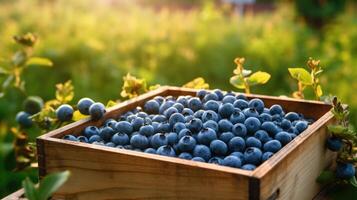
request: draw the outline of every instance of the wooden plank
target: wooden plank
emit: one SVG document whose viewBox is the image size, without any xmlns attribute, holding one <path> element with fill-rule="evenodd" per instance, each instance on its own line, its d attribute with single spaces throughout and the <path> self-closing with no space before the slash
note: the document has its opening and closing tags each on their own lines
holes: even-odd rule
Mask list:
<svg viewBox="0 0 357 200">
<path fill-rule="evenodd" d="M 315 181 L 322 170 L 332 163 L 335 154 L 325 148 L 325 143 L 327 136 L 326 124 L 332 123 L 333 119 L 332 113 L 328 112 L 321 118 L 308 128 L 304 134 L 297 137 L 280 151 L 259 167 L 253 172 L 253 176 L 261 180 L 261 184 L 260 199 L 276 199 L 274 198 L 270 198 L 272 195 L 280 199 L 298 200 L 303 199 L 312 199 L 318 192 L 321 186 Z M 278 192 L 277 196 L 273 193 Z"/>
<path fill-rule="evenodd" d="M 248 192 L 249 176 L 252 172 L 226 167 L 222 167 L 212 164 L 203 163 L 174 158 L 167 157 L 120 149 L 105 147 L 82 145 L 73 145 L 70 141 L 58 142 L 56 138 L 44 141 L 44 146 L 46 153 L 46 169 L 48 173 L 67 169 L 71 171 L 71 177 L 63 187 L 56 193 L 56 197 L 63 197 L 71 199 L 113 199 L 117 198 L 124 199 L 248 199 Z"/>
</svg>

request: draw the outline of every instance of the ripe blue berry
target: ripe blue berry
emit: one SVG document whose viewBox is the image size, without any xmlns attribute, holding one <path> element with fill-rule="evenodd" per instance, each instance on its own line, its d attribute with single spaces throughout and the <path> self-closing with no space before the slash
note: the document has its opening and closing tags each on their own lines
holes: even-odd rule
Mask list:
<svg viewBox="0 0 357 200">
<path fill-rule="evenodd" d="M 244 125 L 246 126 L 248 134 L 249 133 L 254 133 L 260 129 L 261 124 L 259 120 L 260 119 L 258 119 L 254 117 L 250 117 L 245 120 Z"/>
<path fill-rule="evenodd" d="M 44 103 L 41 97 L 35 96 L 30 96 L 26 98 L 23 103 L 23 107 L 25 112 L 31 114 L 29 115 L 33 115 L 41 111 L 43 107 Z"/>
<path fill-rule="evenodd" d="M 212 92 L 217 95 L 218 99 L 218 100 L 222 100 L 224 96 L 223 92 L 222 91 L 218 89 L 214 89 Z"/>
<path fill-rule="evenodd" d="M 233 152 L 229 155 L 232 156 L 234 156 L 240 159 L 242 164 L 244 163 L 244 154 L 241 152 L 235 151 L 237 152 Z"/>
<path fill-rule="evenodd" d="M 188 106 L 191 110 L 196 111 L 202 108 L 202 103 L 200 99 L 195 97 L 190 99 L 189 98 L 188 105 Z"/>
<path fill-rule="evenodd" d="M 166 101 L 160 106 L 159 111 L 160 114 L 164 114 L 165 110 L 166 110 L 174 105 L 174 102 L 172 101 Z"/>
<path fill-rule="evenodd" d="M 16 118 L 16 122 L 20 124 L 20 126 L 24 128 L 28 128 L 32 126 L 33 122 L 32 124 L 32 119 L 30 117 L 31 115 L 23 111 L 22 111 L 18 113 L 17 112 Z"/>
<path fill-rule="evenodd" d="M 279 141 L 280 141 L 280 143 L 284 146 L 292 140 L 291 135 L 287 132 L 281 131 L 283 132 L 280 132 L 275 135 L 275 139 Z"/>
<path fill-rule="evenodd" d="M 187 116 L 191 116 L 195 113 L 190 109 L 188 108 L 184 108 L 181 114 L 182 114 L 186 117 Z"/>
<path fill-rule="evenodd" d="M 354 175 L 355 177 L 355 168 L 353 164 L 351 163 L 338 163 L 336 170 L 336 177 L 338 178 L 345 179 L 349 179 L 353 177 Z"/>
<path fill-rule="evenodd" d="M 301 133 L 305 130 L 307 129 L 308 125 L 309 124 L 305 121 L 298 121 L 295 126 L 295 128 L 299 131 L 297 132 Z"/>
<path fill-rule="evenodd" d="M 168 144 L 168 140 L 165 134 L 163 133 L 155 133 L 157 134 L 153 135 L 150 142 L 152 147 L 156 149 L 160 147 L 161 146 L 167 145 Z"/>
<path fill-rule="evenodd" d="M 272 116 L 271 115 L 266 113 L 261 113 L 263 114 L 260 114 L 258 118 L 259 118 L 260 122 L 263 123 L 268 121 L 272 121 Z"/>
<path fill-rule="evenodd" d="M 215 131 L 213 129 L 209 128 L 204 128 L 198 133 L 197 138 L 198 142 L 201 144 L 209 145 L 213 140 L 217 139 L 217 135 Z"/>
<path fill-rule="evenodd" d="M 88 140 L 89 143 L 99 142 L 102 141 L 101 137 L 98 135 L 92 135 Z"/>
<path fill-rule="evenodd" d="M 195 117 L 193 118 L 197 118 L 201 119 L 203 114 L 205 111 L 203 110 L 199 110 L 195 112 L 193 116 Z"/>
<path fill-rule="evenodd" d="M 244 154 L 244 158 L 245 162 L 250 164 L 259 165 L 261 162 L 262 157 L 262 153 L 261 150 L 255 147 L 249 147 L 245 150 Z"/>
<path fill-rule="evenodd" d="M 77 140 L 81 142 L 88 143 L 88 141 L 87 137 L 83 136 L 79 136 L 78 135 Z"/>
<path fill-rule="evenodd" d="M 290 112 L 286 114 L 285 117 L 287 119 L 291 121 L 292 122 L 300 119 L 299 115 L 297 113 L 293 112 Z"/>
<path fill-rule="evenodd" d="M 233 106 L 236 108 L 240 108 L 238 109 L 243 110 L 247 108 L 248 108 L 248 102 L 245 100 L 241 99 L 237 99 L 233 104 Z"/>
<path fill-rule="evenodd" d="M 79 141 L 75 136 L 71 135 L 66 135 L 62 138 L 65 140 L 74 141 Z"/>
<path fill-rule="evenodd" d="M 331 137 L 327 139 L 327 148 L 331 150 L 332 151 L 338 151 L 342 148 L 343 144 L 342 140 L 336 137 Z"/>
<path fill-rule="evenodd" d="M 269 110 L 269 111 L 271 115 L 280 114 L 278 115 L 282 114 L 283 110 L 281 106 L 277 104 L 275 104 L 271 106 Z"/>
<path fill-rule="evenodd" d="M 191 130 L 191 132 L 198 133 L 196 132 L 200 131 L 203 125 L 201 120 L 197 118 L 194 118 L 188 122 L 187 127 L 187 128 Z"/>
<path fill-rule="evenodd" d="M 219 139 L 227 144 L 228 144 L 229 141 L 234 137 L 236 136 L 231 132 L 223 132 L 219 137 Z"/>
<path fill-rule="evenodd" d="M 157 149 L 156 153 L 159 155 L 167 156 L 171 157 L 175 157 L 176 155 L 175 151 L 171 146 L 165 145 L 166 146 L 162 146 Z"/>
<path fill-rule="evenodd" d="M 142 125 L 143 126 L 145 124 L 145 120 L 144 119 L 140 117 L 136 117 L 131 123 L 132 129 L 133 127 L 133 131 L 138 131 Z"/>
<path fill-rule="evenodd" d="M 172 106 L 177 109 L 180 114 L 183 110 L 184 108 L 184 107 L 181 103 L 176 103 Z"/>
<path fill-rule="evenodd" d="M 114 133 L 114 130 L 110 127 L 106 126 L 106 127 L 101 128 L 99 134 L 99 135 L 103 140 L 107 142 L 108 141 L 111 139 Z"/>
<path fill-rule="evenodd" d="M 105 113 L 106 112 L 105 107 L 102 103 L 94 103 L 90 106 L 89 111 L 89 113 L 92 119 L 94 120 L 98 120 L 103 117 L 103 116 Z"/>
<path fill-rule="evenodd" d="M 148 148 L 143 151 L 146 153 L 156 154 L 156 150 L 153 148 Z"/>
<path fill-rule="evenodd" d="M 88 138 L 89 138 L 94 135 L 99 135 L 99 129 L 97 127 L 93 126 L 89 126 L 85 128 L 83 132 L 83 135 L 87 137 Z"/>
<path fill-rule="evenodd" d="M 156 100 L 150 100 L 146 102 L 144 106 L 144 111 L 148 113 L 149 114 L 155 114 L 159 113 L 160 103 Z"/>
<path fill-rule="evenodd" d="M 151 125 L 143 125 L 145 126 L 141 126 L 139 130 L 139 133 L 148 137 L 153 135 L 155 130 L 154 131 L 154 127 Z"/>
<path fill-rule="evenodd" d="M 182 129 L 179 133 L 178 135 L 178 139 L 179 141 L 182 137 L 187 136 L 192 136 L 192 133 L 189 129 L 185 128 L 186 129 Z"/>
<path fill-rule="evenodd" d="M 232 152 L 238 151 L 243 152 L 245 148 L 245 140 L 241 137 L 235 137 L 231 139 L 228 144 L 229 150 Z"/>
<path fill-rule="evenodd" d="M 245 144 L 246 142 L 246 147 L 252 147 L 261 148 L 262 146 L 262 144 L 260 140 L 254 137 L 249 137 L 245 139 L 247 140 L 246 141 Z"/>
<path fill-rule="evenodd" d="M 259 117 L 259 113 L 257 112 L 255 108 L 247 108 L 243 110 L 243 113 L 247 119 L 249 117 L 254 117 L 258 118 Z"/>
<path fill-rule="evenodd" d="M 171 116 L 172 115 L 175 113 L 178 113 L 178 111 L 175 107 L 171 107 L 167 109 L 166 109 L 163 114 L 164 114 L 164 115 L 168 120 Z"/>
<path fill-rule="evenodd" d="M 263 152 L 262 158 L 262 162 L 266 161 L 267 160 L 275 154 L 271 152 L 265 152 L 264 154 Z"/>
<path fill-rule="evenodd" d="M 134 148 L 144 149 L 148 147 L 149 142 L 147 137 L 143 135 L 139 134 L 135 134 L 137 135 L 133 135 L 130 139 L 130 145 Z"/>
<path fill-rule="evenodd" d="M 169 145 L 173 145 L 176 144 L 177 140 L 178 142 L 178 134 L 175 132 L 169 132 L 171 133 L 167 133 L 166 135 L 168 142 Z"/>
<path fill-rule="evenodd" d="M 218 112 L 222 118 L 229 118 L 232 114 L 234 111 L 234 106 L 230 103 L 224 103 L 226 104 L 221 104 L 219 107 Z"/>
<path fill-rule="evenodd" d="M 270 138 L 267 132 L 263 130 L 257 130 L 259 131 L 255 132 L 254 137 L 255 137 L 261 141 L 263 143 L 265 143 L 270 140 Z"/>
<path fill-rule="evenodd" d="M 218 156 L 222 156 L 226 155 L 226 154 L 228 150 L 228 148 L 225 142 L 215 139 L 217 140 L 213 140 L 210 144 L 210 149 L 213 154 Z"/>
<path fill-rule="evenodd" d="M 183 153 L 180 153 L 178 157 L 182 159 L 191 160 L 192 159 L 192 155 L 190 153 L 186 152 L 181 152 Z"/>
<path fill-rule="evenodd" d="M 203 100 L 204 102 L 208 102 L 210 100 L 218 101 L 219 100 L 219 96 L 218 98 L 217 94 L 213 93 L 210 93 L 206 94 Z"/>
<path fill-rule="evenodd" d="M 203 128 L 210 128 L 214 130 L 215 132 L 219 132 L 217 131 L 219 130 L 218 123 L 212 120 L 210 120 L 206 121 L 203 125 Z"/>
<path fill-rule="evenodd" d="M 245 137 L 247 134 L 247 129 L 245 125 L 240 123 L 235 124 L 232 128 L 232 134 L 233 132 L 235 136 Z"/>
<path fill-rule="evenodd" d="M 222 100 L 223 105 L 224 104 L 229 103 L 233 105 L 233 104 L 236 100 L 235 96 L 230 95 L 226 95 Z"/>
<path fill-rule="evenodd" d="M 250 108 L 254 108 L 258 113 L 262 113 L 264 109 L 265 105 L 264 107 L 264 103 L 261 99 L 255 98 L 251 100 L 250 100 L 248 104 L 248 105 Z"/>
<path fill-rule="evenodd" d="M 190 160 L 200 162 L 205 162 L 205 160 L 203 158 L 199 157 L 194 157 Z"/>
<path fill-rule="evenodd" d="M 114 143 L 110 142 L 106 143 L 105 142 L 105 146 L 110 147 L 115 147 L 116 145 Z"/>
<path fill-rule="evenodd" d="M 281 128 L 284 130 L 288 130 L 292 127 L 292 123 L 288 120 L 287 119 L 283 119 L 280 124 Z"/>
<path fill-rule="evenodd" d="M 179 122 L 184 123 L 185 121 L 185 117 L 180 113 L 176 113 L 172 114 L 169 118 L 169 123 L 171 127 L 175 127 L 173 126 Z"/>
<path fill-rule="evenodd" d="M 230 119 L 230 120 L 233 124 L 240 123 L 244 123 L 245 119 L 245 116 L 241 110 L 237 108 L 235 108 L 233 113 L 232 114 L 229 119 Z"/>
<path fill-rule="evenodd" d="M 241 167 L 241 163 L 242 164 L 240 159 L 238 157 L 234 156 L 228 156 L 224 158 L 222 162 L 222 165 L 232 167 L 238 168 Z"/>
<path fill-rule="evenodd" d="M 186 98 L 187 97 L 182 96 L 178 97 L 176 102 L 181 104 L 185 107 L 189 106 L 188 105 L 188 99 Z"/>
<path fill-rule="evenodd" d="M 216 112 L 212 111 L 213 110 L 209 110 L 205 111 L 202 115 L 202 117 L 201 117 L 203 122 L 206 122 L 210 120 L 215 121 L 217 122 L 219 118 Z"/>
<path fill-rule="evenodd" d="M 223 164 L 223 159 L 219 157 L 213 157 L 209 159 L 208 163 L 216 164 L 221 165 Z"/>
<path fill-rule="evenodd" d="M 157 96 L 152 99 L 156 101 L 161 105 L 165 100 L 165 98 L 161 96 Z"/>
<path fill-rule="evenodd" d="M 126 121 L 120 121 L 116 124 L 115 129 L 116 131 L 121 132 L 127 134 L 131 134 L 133 132 L 133 128 L 132 124 Z"/>
<path fill-rule="evenodd" d="M 196 96 L 200 98 L 201 99 L 203 99 L 208 92 L 205 90 L 198 90 L 196 94 Z"/>
<path fill-rule="evenodd" d="M 273 137 L 279 132 L 279 130 L 277 126 L 272 122 L 265 122 L 261 125 L 261 129 L 266 131 L 267 132 Z"/>
<path fill-rule="evenodd" d="M 194 148 L 193 152 L 193 156 L 196 157 L 200 157 L 204 159 L 206 161 L 208 161 L 211 157 L 211 152 L 209 148 L 207 146 L 203 145 L 196 145 Z"/>
<path fill-rule="evenodd" d="M 242 169 L 252 171 L 256 169 L 256 166 L 252 164 L 246 164 L 242 166 Z"/>
<path fill-rule="evenodd" d="M 173 131 L 177 133 L 179 133 L 181 130 L 186 128 L 186 126 L 183 122 L 180 122 L 176 123 L 173 127 Z"/>
<path fill-rule="evenodd" d="M 112 142 L 117 145 L 123 145 L 121 146 L 129 144 L 129 136 L 127 134 L 123 133 L 116 133 L 116 135 L 115 133 L 111 139 Z"/>
<path fill-rule="evenodd" d="M 219 131 L 222 132 L 227 132 L 232 131 L 233 125 L 230 121 L 226 119 L 223 119 L 218 122 Z"/>
<path fill-rule="evenodd" d="M 210 110 L 215 112 L 219 112 L 218 111 L 220 104 L 218 101 L 212 100 L 207 101 L 203 106 L 203 109 L 206 110 Z"/>
<path fill-rule="evenodd" d="M 196 144 L 196 140 L 191 136 L 185 136 L 181 138 L 178 143 L 178 149 L 182 152 L 191 152 L 194 148 Z"/>
<path fill-rule="evenodd" d="M 83 98 L 79 100 L 77 104 L 77 107 L 80 113 L 84 115 L 89 115 L 89 110 L 90 106 L 95 102 L 92 99 L 88 98 Z"/>
<path fill-rule="evenodd" d="M 73 115 L 73 109 L 70 105 L 66 104 L 64 104 L 60 106 L 56 109 L 56 115 L 59 121 L 65 122 L 66 121 L 70 121 L 72 119 Z"/>
<path fill-rule="evenodd" d="M 263 145 L 263 148 L 264 152 L 269 152 L 267 151 L 275 153 L 279 151 L 280 150 L 282 146 L 280 142 L 277 140 L 271 140 L 267 142 Z"/>
<path fill-rule="evenodd" d="M 155 115 L 152 119 L 153 122 L 160 122 L 158 123 L 165 122 L 167 120 L 165 116 L 163 115 Z"/>
</svg>

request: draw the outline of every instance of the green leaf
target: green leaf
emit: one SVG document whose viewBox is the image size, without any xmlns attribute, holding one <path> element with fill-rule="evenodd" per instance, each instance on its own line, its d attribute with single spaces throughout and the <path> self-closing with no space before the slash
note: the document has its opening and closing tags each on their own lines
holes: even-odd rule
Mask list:
<svg viewBox="0 0 357 200">
<path fill-rule="evenodd" d="M 264 84 L 268 82 L 271 76 L 269 73 L 265 72 L 263 72 L 259 71 L 254 73 L 247 79 L 249 84 L 249 85 L 254 86 L 252 85 Z"/>
<path fill-rule="evenodd" d="M 313 83 L 312 78 L 309 72 L 303 68 L 288 68 L 290 75 L 295 79 L 299 81 L 305 85 L 312 85 Z"/>
<path fill-rule="evenodd" d="M 0 75 L 5 75 L 9 74 L 9 71 L 8 71 L 2 67 L 0 67 Z"/>
<path fill-rule="evenodd" d="M 82 119 L 89 117 L 88 116 L 81 114 L 77 109 L 73 114 L 73 118 L 71 118 L 75 121 L 78 121 Z"/>
<path fill-rule="evenodd" d="M 116 105 L 117 103 L 115 101 L 111 100 L 109 100 L 106 105 L 106 108 L 109 108 Z"/>
<path fill-rule="evenodd" d="M 19 66 L 25 63 L 25 62 L 27 58 L 27 56 L 25 52 L 23 51 L 18 51 L 13 55 L 12 59 L 12 63 L 16 66 Z"/>
<path fill-rule="evenodd" d="M 39 199 L 41 200 L 45 200 L 47 199 L 55 192 L 66 182 L 69 177 L 70 173 L 69 171 L 63 171 L 65 172 L 54 173 L 47 176 L 41 181 L 40 180 L 39 193 Z"/>
<path fill-rule="evenodd" d="M 333 172 L 331 171 L 325 170 L 323 171 L 322 171 L 316 180 L 318 183 L 322 184 L 326 184 L 334 181 L 335 180 L 335 176 Z"/>
<path fill-rule="evenodd" d="M 350 180 L 351 185 L 354 185 L 352 186 L 357 187 L 357 181 L 355 176 L 353 176 Z"/>
<path fill-rule="evenodd" d="M 63 104 L 66 103 L 70 102 L 73 99 L 74 95 L 74 88 L 72 84 L 71 80 L 68 81 L 64 83 L 56 84 L 56 99 Z"/>
<path fill-rule="evenodd" d="M 201 89 L 207 89 L 209 88 L 209 84 L 205 82 L 205 80 L 201 77 L 199 77 L 183 85 L 182 87 L 186 88 Z"/>
<path fill-rule="evenodd" d="M 36 57 L 32 57 L 26 62 L 26 66 L 29 67 L 35 66 L 44 67 L 52 67 L 53 65 L 52 61 L 46 58 Z"/>
<path fill-rule="evenodd" d="M 342 133 L 347 131 L 349 129 L 341 125 L 328 125 L 328 130 L 333 133 Z"/>
<path fill-rule="evenodd" d="M 237 75 L 230 78 L 230 83 L 235 87 L 239 89 L 245 89 L 245 86 L 243 78 L 241 75 Z"/>
<path fill-rule="evenodd" d="M 243 69 L 242 75 L 244 76 L 242 77 L 246 77 L 249 76 L 252 72 L 253 71 L 249 70 Z"/>
<path fill-rule="evenodd" d="M 320 97 L 323 95 L 323 91 L 322 90 L 321 85 L 317 85 L 316 90 L 316 94 L 319 98 Z"/>
<path fill-rule="evenodd" d="M 14 76 L 13 75 L 9 75 L 4 82 L 3 81 L 2 87 L 4 90 L 9 87 L 13 80 L 14 80 Z"/>
<path fill-rule="evenodd" d="M 25 191 L 25 195 L 27 199 L 32 200 L 36 200 L 40 199 L 38 197 L 38 192 L 35 187 L 34 183 L 27 177 L 22 183 L 22 187 L 23 187 Z"/>
</svg>

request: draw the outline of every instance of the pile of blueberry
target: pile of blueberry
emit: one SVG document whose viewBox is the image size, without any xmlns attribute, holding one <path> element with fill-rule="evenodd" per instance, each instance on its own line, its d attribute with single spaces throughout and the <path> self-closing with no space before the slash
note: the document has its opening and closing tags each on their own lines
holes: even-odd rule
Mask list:
<svg viewBox="0 0 357 200">
<path fill-rule="evenodd" d="M 312 121 L 297 113 L 293 112 L 285 113 L 281 105 L 273 105 L 266 109 L 263 100 L 256 98 L 249 100 L 242 94 L 225 93 L 217 89 L 212 91 L 199 90 L 195 97 L 191 96 L 168 97 L 157 96 L 151 100 L 147 101 L 143 107 L 139 107 L 122 115 L 117 119 L 107 119 L 102 127 L 90 126 L 86 127 L 81 136 L 66 135 L 63 139 L 88 143 L 161 155 L 227 166 L 249 170 L 253 170 L 263 162 L 267 160 L 298 135 L 304 131 Z"/>
</svg>

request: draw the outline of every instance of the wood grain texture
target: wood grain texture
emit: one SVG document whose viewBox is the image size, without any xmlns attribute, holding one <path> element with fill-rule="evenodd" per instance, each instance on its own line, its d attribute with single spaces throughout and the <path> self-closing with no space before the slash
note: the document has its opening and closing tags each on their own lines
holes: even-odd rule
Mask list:
<svg viewBox="0 0 357 200">
<path fill-rule="evenodd" d="M 325 150 L 324 146 L 326 134 L 326 123 L 331 121 L 333 115 L 329 111 L 331 106 L 321 102 L 301 100 L 260 95 L 247 95 L 248 98 L 261 98 L 267 107 L 279 103 L 287 112 L 292 111 L 301 113 L 308 117 L 318 120 L 305 131 L 270 159 L 252 172 L 244 170 L 197 162 L 132 151 L 63 140 L 58 139 L 69 133 L 77 135 L 88 125 L 100 125 L 108 118 L 117 117 L 121 114 L 142 105 L 148 100 L 158 95 L 164 96 L 195 95 L 196 90 L 165 86 L 125 102 L 119 104 L 111 108 L 100 121 L 93 121 L 86 119 L 73 123 L 39 137 L 37 141 L 38 147 L 40 175 L 67 169 L 71 171 L 72 175 L 69 180 L 55 196 L 70 199 L 252 199 L 303 199 L 312 197 L 317 193 L 318 187 L 316 183 L 312 181 L 316 178 L 320 170 L 327 166 L 333 156 Z"/>
</svg>

